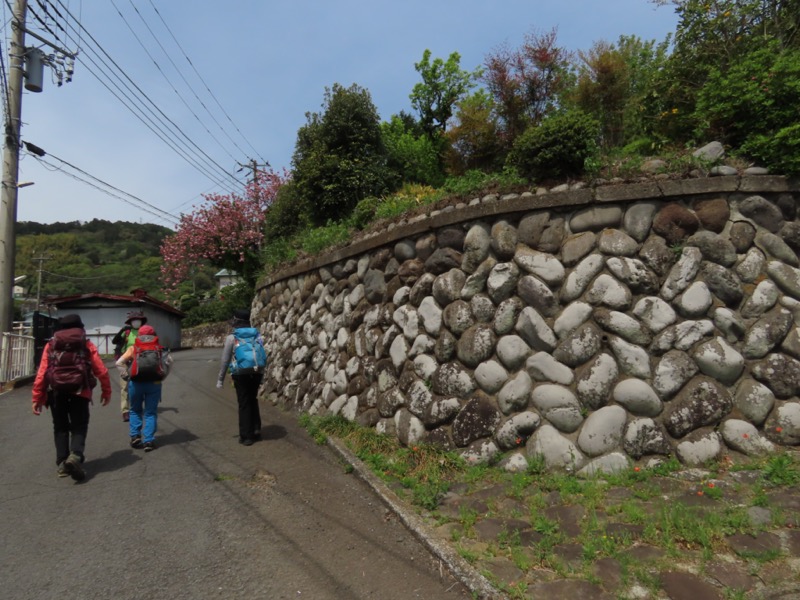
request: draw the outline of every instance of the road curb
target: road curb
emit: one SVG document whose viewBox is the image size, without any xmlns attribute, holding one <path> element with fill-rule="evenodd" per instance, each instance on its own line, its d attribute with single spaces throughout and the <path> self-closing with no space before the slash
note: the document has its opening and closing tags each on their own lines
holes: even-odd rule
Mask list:
<svg viewBox="0 0 800 600">
<path fill-rule="evenodd" d="M 420 540 L 431 553 L 444 563 L 453 575 L 470 590 L 474 597 L 483 600 L 507 600 L 508 597 L 494 587 L 489 580 L 480 573 L 448 545 L 440 542 L 420 517 L 408 510 L 396 494 L 338 439 L 327 437 L 328 444 L 339 456 L 353 467 L 355 472 L 398 517 L 403 524 Z"/>
</svg>

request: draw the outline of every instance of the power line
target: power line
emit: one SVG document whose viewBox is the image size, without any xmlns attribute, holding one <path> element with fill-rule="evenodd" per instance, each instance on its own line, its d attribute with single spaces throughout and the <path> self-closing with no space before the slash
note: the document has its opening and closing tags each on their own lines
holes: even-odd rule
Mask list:
<svg viewBox="0 0 800 600">
<path fill-rule="evenodd" d="M 57 34 L 51 29 L 44 19 L 41 18 L 35 11 L 31 5 L 28 5 L 28 11 L 52 37 L 61 42 L 61 40 Z M 45 8 L 45 13 L 49 15 Z M 42 6 L 41 1 L 38 5 Z"/>
<path fill-rule="evenodd" d="M 213 185 L 202 192 L 201 192 L 182 202 L 177 205 L 170 208 L 169 211 L 174 213 L 176 211 L 200 198 L 202 198 L 213 190 L 219 186 Z"/>
<path fill-rule="evenodd" d="M 217 169 L 223 175 L 238 184 L 238 181 L 227 171 L 198 146 L 176 123 L 165 114 L 147 94 L 143 91 L 108 53 L 87 29 L 70 13 L 61 0 L 57 0 L 66 13 L 72 17 L 87 37 L 113 65 L 116 70 L 114 74 L 130 92 L 147 102 L 160 115 L 159 119 L 165 124 L 168 123 L 172 129 L 185 139 L 189 144 L 195 148 L 198 155 L 202 155 L 203 161 Z M 108 65 L 105 59 L 101 58 L 104 64 Z M 125 82 L 119 74 L 121 74 L 129 84 Z"/>
<path fill-rule="evenodd" d="M 174 215 L 162 210 L 155 206 L 134 195 L 124 191 L 98 178 L 62 159 L 53 155 L 48 155 L 80 173 L 103 185 L 119 194 L 112 192 L 97 185 L 88 180 L 73 173 L 65 171 L 61 166 L 54 164 L 38 154 L 29 150 L 28 153 L 38 161 L 52 170 L 59 171 L 65 175 L 92 187 L 110 196 L 118 199 L 127 204 L 152 215 L 163 221 L 170 221 L 174 223 L 179 223 L 180 219 Z M 134 200 L 133 202 L 118 194 L 126 195 Z"/>
<path fill-rule="evenodd" d="M 227 131 L 219 122 L 214 114 L 212 113 L 176 64 L 172 59 L 171 54 L 167 51 L 142 14 L 135 5 L 132 0 L 129 1 L 137 15 L 163 53 L 194 97 L 221 131 L 242 155 L 247 154 L 230 135 Z M 236 158 L 228 152 L 215 136 L 206 128 L 206 130 L 209 134 L 232 159 L 236 161 Z M 144 45 L 134 33 L 136 38 L 148 54 L 150 56 Z M 157 67 L 167 80 L 170 81 L 160 68 L 157 63 Z M 199 117 L 192 111 L 192 113 L 199 122 Z M 153 59 L 154 63 L 157 62 Z"/>
<path fill-rule="evenodd" d="M 63 159 L 50 153 L 49 156 L 74 169 L 82 174 L 87 176 L 104 185 L 114 190 L 130 197 L 152 209 L 177 222 L 179 218 L 164 210 L 134 195 L 124 191 L 104 181 Z"/>
<path fill-rule="evenodd" d="M 202 174 L 218 184 L 221 180 L 210 174 L 206 165 L 202 165 L 196 157 L 189 154 L 191 149 L 180 148 L 177 140 L 170 139 L 160 130 L 169 129 L 163 121 L 159 124 L 153 116 L 142 108 L 142 102 L 133 100 L 128 92 L 136 94 L 131 88 L 119 75 L 115 74 L 113 69 L 103 57 L 98 55 L 99 62 L 92 57 L 90 53 L 86 53 L 86 57 L 90 63 L 96 67 L 97 72 L 90 67 L 88 63 L 83 63 L 91 75 L 125 106 L 129 111 L 168 146 Z M 116 77 L 128 90 L 124 89 L 111 78 Z M 115 92 L 110 86 L 114 86 L 120 93 Z M 86 49 L 92 51 L 91 46 Z"/>
<path fill-rule="evenodd" d="M 113 0 L 111 0 L 111 4 L 116 10 L 118 14 L 130 31 L 133 36 L 150 59 L 158 71 L 164 78 L 183 104 L 197 121 L 220 147 L 231 159 L 236 160 L 235 158 L 211 132 L 195 112 L 183 96 L 172 83 L 156 60 L 125 17 L 119 9 Z M 156 40 L 160 47 L 164 50 L 160 43 L 135 6 L 134 9 L 147 28 Z"/>
<path fill-rule="evenodd" d="M 165 28 L 172 38 L 175 43 L 181 51 L 184 57 L 190 65 L 202 83 L 209 94 L 214 100 L 225 116 L 234 128 L 253 151 L 263 162 L 267 161 L 257 153 L 259 152 L 254 147 L 233 121 L 227 112 L 213 93 L 204 79 L 192 62 L 176 38 L 156 7 L 152 0 L 148 1 L 158 16 Z"/>
<path fill-rule="evenodd" d="M 7 128 L 9 124 L 8 121 L 10 113 L 9 110 L 9 101 L 8 78 L 9 74 L 6 68 L 5 59 L 6 54 L 5 49 L 10 47 L 8 32 L 8 26 L 14 19 L 14 14 L 13 7 L 9 4 L 9 0 L 5 0 L 2 5 L 3 9 L 3 51 L 0 55 L 0 76 L 2 88 L 4 117 L 4 124 Z M 11 12 L 11 16 L 6 15 L 6 7 Z"/>
<path fill-rule="evenodd" d="M 0 82 L 2 97 L 4 116 L 4 126 L 7 125 L 7 120 L 9 116 L 8 78 L 5 63 L 5 48 L 8 44 L 6 29 L 10 20 L 6 19 L 6 1 L 3 5 L 3 50 L 0 54 Z"/>
<path fill-rule="evenodd" d="M 112 89 L 107 82 L 84 62 L 83 64 L 92 76 L 115 97 L 143 124 L 177 154 L 204 176 L 224 188 L 226 184 L 215 175 L 210 173 L 205 166 L 200 163 L 194 156 L 189 155 L 189 150 L 180 147 L 178 141 L 169 137 L 159 129 L 151 114 L 146 112 L 128 96 L 113 82 L 109 82 L 119 90 L 119 94 Z M 91 56 L 85 55 L 92 64 L 99 67 L 102 73 L 102 67 L 97 64 Z"/>
<path fill-rule="evenodd" d="M 71 280 L 80 281 L 85 281 L 102 279 L 106 279 L 112 276 L 110 275 L 104 275 L 93 277 L 83 277 L 69 276 L 50 272 L 45 270 L 41 270 L 42 273 L 53 276 Z"/>
</svg>

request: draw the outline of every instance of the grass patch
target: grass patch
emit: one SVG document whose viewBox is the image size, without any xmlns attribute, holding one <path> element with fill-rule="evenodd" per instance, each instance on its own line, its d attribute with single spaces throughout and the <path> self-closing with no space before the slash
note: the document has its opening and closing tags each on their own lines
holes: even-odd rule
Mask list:
<svg viewBox="0 0 800 600">
<path fill-rule="evenodd" d="M 321 417 L 302 414 L 298 421 L 318 443 L 324 443 L 329 435 L 339 438 L 362 461 L 369 466 L 376 475 L 388 482 L 397 482 L 410 493 L 411 502 L 430 510 L 437 507 L 440 499 L 447 491 L 457 475 L 466 471 L 466 464 L 457 454 L 444 452 L 433 446 L 424 443 L 405 448 L 397 440 L 360 426 L 341 417 Z"/>
<path fill-rule="evenodd" d="M 351 236 L 351 232 L 350 228 L 346 223 L 340 222 L 329 222 L 324 226 L 310 229 L 306 231 L 300 239 L 300 246 L 303 251 L 312 254 L 317 254 L 328 248 L 342 243 L 348 240 Z"/>
<path fill-rule="evenodd" d="M 770 484 L 780 486 L 789 486 L 797 484 L 800 480 L 800 472 L 791 456 L 787 454 L 781 454 L 768 458 L 766 464 L 763 469 L 763 480 Z"/>
<path fill-rule="evenodd" d="M 770 493 L 780 488 L 788 488 L 800 482 L 797 460 L 791 451 L 749 463 L 758 475 L 747 479 L 753 484 L 737 481 L 734 472 L 746 469 L 729 461 L 711 466 L 705 480 L 693 482 L 675 474 L 684 469 L 674 457 L 649 468 L 635 467 L 609 475 L 579 478 L 573 474 L 547 471 L 540 460 L 530 460 L 526 471 L 513 473 L 488 465 L 469 465 L 456 454 L 423 444 L 404 447 L 394 437 L 384 436 L 338 417 L 300 416 L 300 422 L 318 442 L 323 443 L 328 435 L 338 438 L 375 473 L 411 503 L 428 511 L 438 526 L 450 526 L 450 541 L 461 556 L 473 564 L 494 558 L 504 558 L 525 573 L 540 568 L 552 570 L 557 576 L 592 580 L 595 561 L 609 557 L 620 563 L 622 580 L 628 585 L 636 582 L 657 596 L 661 586 L 658 571 L 672 567 L 676 560 L 696 563 L 699 569 L 719 555 L 733 553 L 726 538 L 734 533 L 754 535 L 770 527 L 754 525 L 747 511 L 752 505 L 769 507 Z M 459 505 L 458 513 L 435 511 L 445 493 L 454 486 L 466 497 L 480 490 L 481 510 L 472 502 Z M 478 535 L 476 526 L 484 519 L 522 519 L 528 527 L 508 529 L 501 526 L 497 535 L 488 540 Z M 766 551 L 738 557 L 750 566 L 787 558 L 779 552 Z M 642 562 L 630 553 L 639 544 L 659 548 L 664 556 Z M 581 546 L 580 562 L 575 566 L 562 550 L 575 543 Z M 574 513 L 579 520 L 570 527 L 558 521 L 569 507 L 583 507 Z M 785 521 L 780 511 L 772 508 L 774 525 Z M 513 594 L 525 593 L 522 587 Z"/>
</svg>

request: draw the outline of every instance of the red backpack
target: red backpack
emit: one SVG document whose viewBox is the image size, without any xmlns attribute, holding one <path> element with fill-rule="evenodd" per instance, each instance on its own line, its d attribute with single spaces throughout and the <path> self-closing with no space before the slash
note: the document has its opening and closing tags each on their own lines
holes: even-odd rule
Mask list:
<svg viewBox="0 0 800 600">
<path fill-rule="evenodd" d="M 130 379 L 134 381 L 160 381 L 164 379 L 165 375 L 165 371 L 163 357 L 163 347 L 159 344 L 157 336 L 151 335 L 140 335 L 135 339 L 133 356 L 129 371 Z"/>
<path fill-rule="evenodd" d="M 86 388 L 91 389 L 96 386 L 96 379 L 91 369 L 90 356 L 84 330 L 80 328 L 71 328 L 55 332 L 49 344 L 48 365 L 46 373 L 46 380 L 50 388 L 57 392 L 76 394 Z"/>
</svg>

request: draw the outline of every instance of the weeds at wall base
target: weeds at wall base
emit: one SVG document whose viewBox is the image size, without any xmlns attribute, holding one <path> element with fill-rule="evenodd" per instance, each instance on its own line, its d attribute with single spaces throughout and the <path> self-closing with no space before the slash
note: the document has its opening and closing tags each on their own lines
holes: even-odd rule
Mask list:
<svg viewBox="0 0 800 600">
<path fill-rule="evenodd" d="M 485 465 L 467 465 L 457 454 L 426 445 L 403 447 L 397 440 L 337 417 L 302 416 L 299 421 L 319 444 L 334 435 L 402 497 L 420 509 L 449 540 L 460 556 L 484 572 L 497 560 L 506 560 L 522 573 L 537 573 L 533 577 L 579 578 L 596 585 L 595 561 L 612 559 L 619 565 L 621 581 L 625 589 L 641 588 L 658 597 L 662 586 L 658 573 L 691 564 L 698 574 L 727 551 L 726 538 L 735 534 L 755 536 L 786 523 L 791 515 L 771 504 L 773 495 L 800 483 L 799 462 L 793 451 L 736 464 L 726 458 L 704 467 L 705 479 L 687 482 L 684 468 L 674 457 L 652 468 L 636 467 L 615 474 L 582 479 L 570 474 L 548 472 L 541 461 L 532 459 L 526 472 L 510 473 Z M 476 526 L 484 520 L 502 518 L 524 521 L 537 536 L 535 542 L 525 545 L 518 530 L 503 528 L 491 542 L 482 541 Z M 480 513 L 465 502 L 456 513 L 442 513 L 439 506 L 450 490 L 468 499 L 472 493 L 492 487 L 497 497 L 483 498 L 488 510 Z M 746 563 L 749 574 L 754 575 L 786 558 L 781 551 L 737 552 L 737 559 Z M 579 535 L 568 535 L 562 523 L 546 514 L 555 506 L 582 507 Z M 489 571 L 487 577 L 512 598 L 525 598 L 531 580 L 504 583 Z M 701 502 L 696 506 L 665 499 L 664 486 L 681 484 Z M 649 558 L 642 562 L 630 555 L 633 548 L 643 544 L 660 550 L 661 558 Z M 769 507 L 773 516 L 771 522 L 755 525 L 747 511 L 753 507 Z M 582 549 L 578 564 L 565 560 L 558 549 L 577 544 Z M 758 474 L 744 483 L 724 479 L 727 474 L 750 471 Z M 722 598 L 738 599 L 751 598 L 738 590 L 721 589 Z M 635 533 L 610 529 L 612 523 L 623 524 Z M 503 503 L 519 507 L 510 512 Z"/>
</svg>

